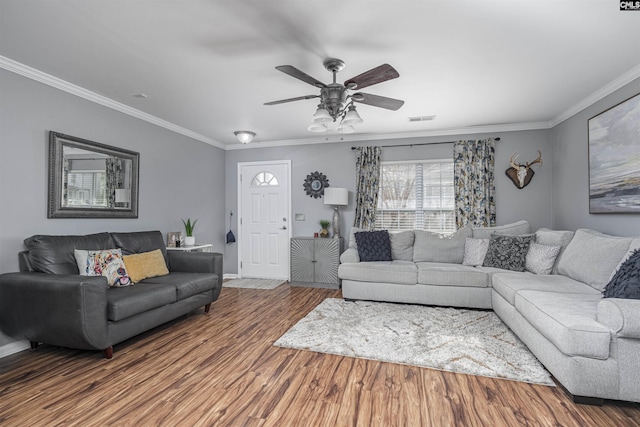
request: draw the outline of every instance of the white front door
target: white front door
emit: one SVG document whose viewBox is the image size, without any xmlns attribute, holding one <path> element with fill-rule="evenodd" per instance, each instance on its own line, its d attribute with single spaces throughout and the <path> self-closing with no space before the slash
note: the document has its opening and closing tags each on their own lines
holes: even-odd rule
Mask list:
<svg viewBox="0 0 640 427">
<path fill-rule="evenodd" d="M 239 277 L 289 279 L 289 242 L 291 234 L 290 213 L 290 161 L 271 161 L 267 162 L 238 163 L 239 201 Z"/>
</svg>

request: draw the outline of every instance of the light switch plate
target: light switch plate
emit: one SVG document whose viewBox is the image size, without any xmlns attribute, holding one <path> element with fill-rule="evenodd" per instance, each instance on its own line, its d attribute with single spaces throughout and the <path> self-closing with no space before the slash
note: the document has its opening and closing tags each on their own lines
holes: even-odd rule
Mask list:
<svg viewBox="0 0 640 427">
<path fill-rule="evenodd" d="M 295 216 L 295 220 L 298 221 L 305 221 L 305 215 L 303 214 L 296 213 Z"/>
</svg>

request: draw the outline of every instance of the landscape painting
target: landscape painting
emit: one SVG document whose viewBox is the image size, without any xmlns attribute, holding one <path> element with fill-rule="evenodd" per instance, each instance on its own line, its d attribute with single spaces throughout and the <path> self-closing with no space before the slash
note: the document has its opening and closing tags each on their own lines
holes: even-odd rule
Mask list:
<svg viewBox="0 0 640 427">
<path fill-rule="evenodd" d="M 589 135 L 589 199 L 590 213 L 640 213 L 640 93 L 631 98 L 595 116 L 588 121 Z"/>
</svg>

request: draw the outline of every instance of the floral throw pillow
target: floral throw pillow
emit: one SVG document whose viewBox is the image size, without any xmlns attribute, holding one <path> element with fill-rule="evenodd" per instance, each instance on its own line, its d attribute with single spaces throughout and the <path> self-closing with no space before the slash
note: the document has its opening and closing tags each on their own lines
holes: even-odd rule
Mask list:
<svg viewBox="0 0 640 427">
<path fill-rule="evenodd" d="M 490 238 L 488 249 L 482 266 L 498 268 L 515 271 L 524 272 L 526 268 L 526 258 L 531 242 L 535 240 L 535 234 L 522 235 L 518 236 L 492 234 Z"/>
<path fill-rule="evenodd" d="M 128 286 L 132 284 L 125 267 L 121 251 L 120 249 L 109 249 L 111 250 L 92 251 L 88 251 L 87 256 L 87 260 L 86 271 L 88 276 L 103 276 L 107 278 L 110 287 L 119 287 Z"/>
</svg>

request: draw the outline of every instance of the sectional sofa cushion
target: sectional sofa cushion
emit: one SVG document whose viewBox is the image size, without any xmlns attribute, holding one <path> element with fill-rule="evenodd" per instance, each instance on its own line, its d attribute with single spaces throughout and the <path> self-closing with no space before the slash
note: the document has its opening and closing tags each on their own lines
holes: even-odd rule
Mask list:
<svg viewBox="0 0 640 427">
<path fill-rule="evenodd" d="M 445 286 L 472 287 L 476 287 L 485 288 L 489 286 L 489 274 L 471 266 L 466 266 L 448 263 L 420 262 L 416 263 L 418 271 L 418 283 L 421 284 Z"/>
<path fill-rule="evenodd" d="M 507 301 L 510 305 L 515 305 L 515 297 L 518 292 L 525 290 L 534 290 L 547 292 L 570 293 L 582 293 L 601 297 L 600 293 L 596 290 L 585 284 L 562 275 L 550 275 L 540 276 L 528 273 L 525 274 L 521 273 L 505 272 L 496 272 L 491 277 L 492 286 L 494 291 Z"/>
<path fill-rule="evenodd" d="M 629 248 L 632 239 L 606 235 L 589 229 L 578 229 L 573 238 L 560 258 L 557 269 L 558 273 L 588 284 L 599 291 L 603 290 L 610 278 L 612 273 Z"/>
<path fill-rule="evenodd" d="M 413 262 L 440 262 L 462 264 L 464 257 L 464 251 L 466 238 L 471 237 L 472 231 L 470 227 L 465 227 L 448 236 L 427 231 L 415 231 L 415 239 L 413 251 Z"/>
<path fill-rule="evenodd" d="M 521 235 L 517 236 L 508 235 L 492 234 L 489 243 L 488 249 L 482 266 L 499 268 L 516 271 L 524 272 L 526 269 L 526 257 L 531 243 L 535 238 L 534 234 Z"/>
<path fill-rule="evenodd" d="M 603 291 L 603 297 L 608 298 L 640 299 L 640 249 L 636 249 L 631 255 L 622 265 L 617 271 L 611 280 L 606 286 Z"/>
<path fill-rule="evenodd" d="M 383 261 L 379 262 L 363 262 L 352 264 L 341 264 L 339 267 L 339 277 L 342 279 L 369 282 L 377 282 L 414 285 L 417 283 L 417 268 L 415 263 L 407 261 Z"/>
<path fill-rule="evenodd" d="M 388 230 L 380 230 L 378 231 L 368 231 L 355 233 L 357 245 L 358 254 L 361 262 L 380 261 L 392 261 L 390 240 Z"/>
<path fill-rule="evenodd" d="M 556 293 L 551 299 L 548 292 L 527 290 L 529 291 L 521 291 L 516 295 L 515 306 L 519 313 L 538 331 L 550 341 L 563 353 L 569 356 L 579 356 L 606 360 L 609 356 L 611 333 L 607 327 L 597 322 L 596 317 L 598 304 L 601 300 L 600 295 L 595 295 L 572 293 Z"/>
<path fill-rule="evenodd" d="M 521 220 L 516 222 L 499 226 L 491 227 L 476 227 L 472 228 L 472 238 L 484 238 L 488 239 L 493 233 L 500 234 L 516 235 L 529 234 L 531 231 L 530 224 L 525 220 Z"/>
</svg>

